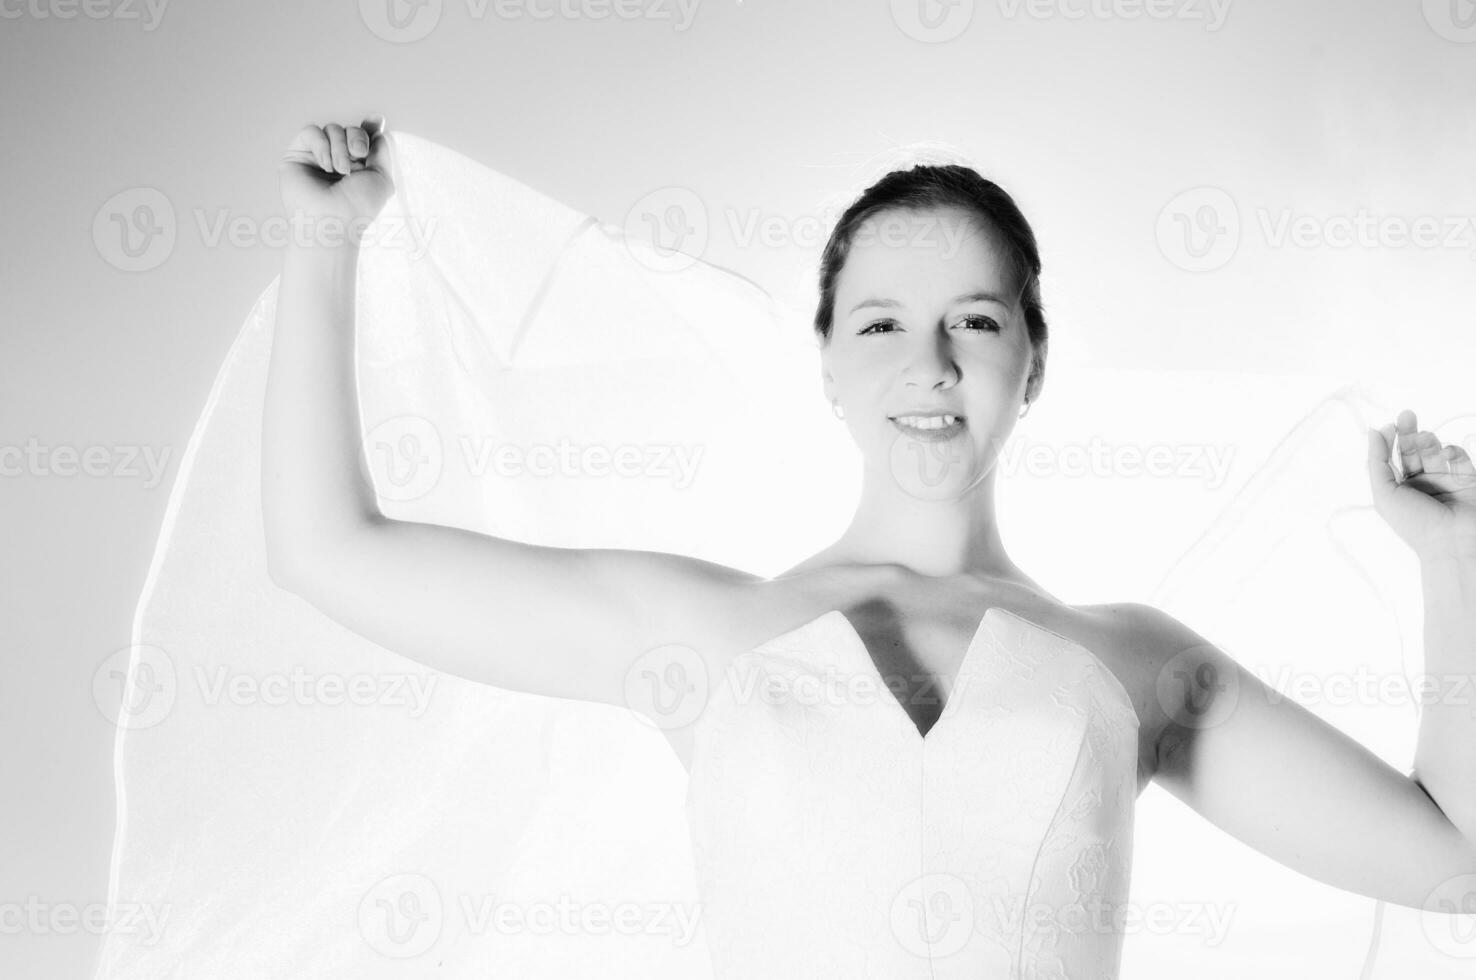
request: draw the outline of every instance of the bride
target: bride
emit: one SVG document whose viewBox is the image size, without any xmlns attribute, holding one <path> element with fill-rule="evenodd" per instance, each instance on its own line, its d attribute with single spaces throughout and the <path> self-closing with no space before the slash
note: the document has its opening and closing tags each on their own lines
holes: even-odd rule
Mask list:
<svg viewBox="0 0 1476 980">
<path fill-rule="evenodd" d="M 262 429 L 262 509 L 272 579 L 352 631 L 438 670 L 504 689 L 634 708 L 657 725 L 690 776 L 687 810 L 715 976 L 1117 976 L 1130 869 L 1133 801 L 1151 779 L 1242 842 L 1323 883 L 1412 908 L 1436 908 L 1440 888 L 1476 867 L 1476 723 L 1453 706 L 1431 705 L 1422 718 L 1415 774 L 1407 776 L 1259 680 L 1187 626 L 1143 603 L 1065 606 L 1030 579 L 1005 553 L 994 509 L 998 449 L 1042 390 L 1047 346 L 1032 228 L 1006 192 L 964 166 L 919 167 L 886 175 L 846 209 L 824 249 L 816 316 L 825 394 L 865 458 L 861 499 L 844 533 L 827 548 L 772 579 L 673 553 L 549 547 L 382 515 L 361 455 L 353 363 L 357 244 L 293 245 L 284 261 Z M 1368 474 L 1376 510 L 1420 559 L 1428 671 L 1444 675 L 1476 673 L 1476 467 L 1457 445 L 1444 446 L 1408 412 L 1368 436 Z M 305 127 L 289 145 L 280 173 L 288 211 L 363 231 L 393 193 L 381 119 Z M 697 682 L 672 699 L 647 695 L 636 679 L 675 663 Z"/>
</svg>

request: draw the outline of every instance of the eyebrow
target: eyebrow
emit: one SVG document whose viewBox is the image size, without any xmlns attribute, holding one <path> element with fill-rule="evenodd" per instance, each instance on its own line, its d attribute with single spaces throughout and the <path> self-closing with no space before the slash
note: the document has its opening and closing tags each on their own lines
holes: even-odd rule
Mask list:
<svg viewBox="0 0 1476 980">
<path fill-rule="evenodd" d="M 994 303 L 1009 308 L 1010 304 L 1006 302 L 997 294 L 985 291 L 976 291 L 956 296 L 949 305 L 960 305 L 972 302 L 985 301 Z M 871 298 L 862 301 L 851 309 L 851 313 L 870 307 L 885 308 L 898 308 L 904 306 L 900 301 L 887 298 Z"/>
</svg>

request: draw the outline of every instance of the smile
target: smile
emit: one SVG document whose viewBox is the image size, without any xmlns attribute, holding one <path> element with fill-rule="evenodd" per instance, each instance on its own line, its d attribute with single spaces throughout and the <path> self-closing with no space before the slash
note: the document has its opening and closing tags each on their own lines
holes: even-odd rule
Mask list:
<svg viewBox="0 0 1476 980">
<path fill-rule="evenodd" d="M 906 415 L 888 418 L 893 426 L 908 436 L 926 441 L 940 441 L 952 438 L 961 433 L 965 427 L 965 422 L 962 416 L 942 414 L 930 415 Z"/>
</svg>

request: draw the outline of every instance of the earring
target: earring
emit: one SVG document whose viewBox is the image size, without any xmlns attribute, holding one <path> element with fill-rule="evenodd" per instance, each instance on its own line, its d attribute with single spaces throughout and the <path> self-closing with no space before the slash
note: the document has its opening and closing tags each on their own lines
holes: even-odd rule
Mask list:
<svg viewBox="0 0 1476 980">
<path fill-rule="evenodd" d="M 845 416 L 843 411 L 839 406 L 838 402 L 832 401 L 832 411 L 837 419 L 844 420 Z"/>
<path fill-rule="evenodd" d="M 1022 419 L 1028 414 L 1031 402 L 1026 400 L 1022 411 L 1018 413 L 1017 418 Z"/>
</svg>

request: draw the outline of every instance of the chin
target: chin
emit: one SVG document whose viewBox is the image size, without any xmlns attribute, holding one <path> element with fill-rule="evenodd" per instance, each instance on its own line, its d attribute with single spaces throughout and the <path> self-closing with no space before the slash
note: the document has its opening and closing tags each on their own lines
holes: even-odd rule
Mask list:
<svg viewBox="0 0 1476 980">
<path fill-rule="evenodd" d="M 993 464 L 994 454 L 967 428 L 958 436 L 932 441 L 897 432 L 890 421 L 885 421 L 877 444 L 868 447 L 869 467 L 907 496 L 920 500 L 950 500 L 964 496 L 976 487 Z"/>
</svg>

